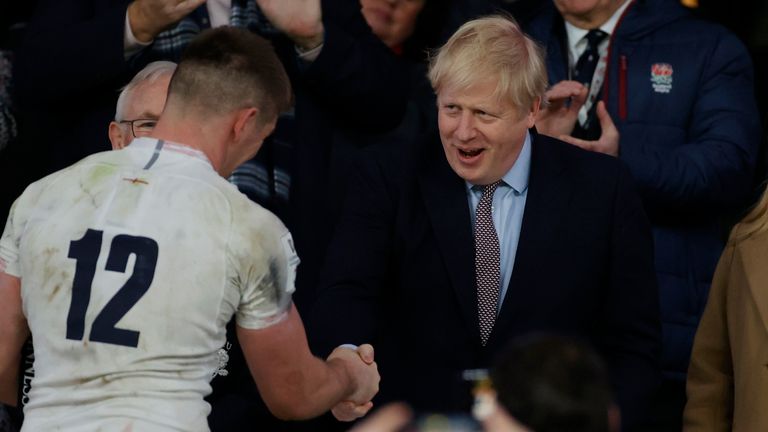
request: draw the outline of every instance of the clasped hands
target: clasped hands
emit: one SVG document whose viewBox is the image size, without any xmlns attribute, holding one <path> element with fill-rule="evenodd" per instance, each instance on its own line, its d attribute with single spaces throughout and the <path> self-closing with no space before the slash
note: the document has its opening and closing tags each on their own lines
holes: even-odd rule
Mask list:
<svg viewBox="0 0 768 432">
<path fill-rule="evenodd" d="M 351 421 L 363 416 L 373 407 L 371 400 L 378 391 L 380 378 L 374 356 L 373 346 L 365 344 L 355 348 L 343 345 L 335 349 L 326 361 L 342 361 L 353 380 L 353 392 L 330 410 L 339 421 Z"/>
<path fill-rule="evenodd" d="M 599 101 L 596 108 L 596 112 L 602 131 L 600 139 L 593 141 L 579 139 L 570 136 L 576 124 L 579 111 L 586 101 L 588 96 L 588 88 L 579 82 L 565 80 L 554 85 L 545 94 L 547 104 L 543 104 L 536 118 L 536 128 L 540 133 L 554 137 L 587 150 L 604 153 L 617 157 L 619 150 L 619 133 L 608 112 L 603 101 Z"/>
</svg>

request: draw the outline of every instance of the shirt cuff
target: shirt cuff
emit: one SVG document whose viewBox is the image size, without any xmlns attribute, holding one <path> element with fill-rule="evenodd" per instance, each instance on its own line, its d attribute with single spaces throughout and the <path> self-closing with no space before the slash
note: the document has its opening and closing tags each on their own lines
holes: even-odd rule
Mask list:
<svg viewBox="0 0 768 432">
<path fill-rule="evenodd" d="M 304 50 L 295 45 L 295 48 L 299 58 L 304 61 L 310 63 L 317 59 L 325 43 L 322 43 L 317 46 L 308 50 Z"/>
</svg>

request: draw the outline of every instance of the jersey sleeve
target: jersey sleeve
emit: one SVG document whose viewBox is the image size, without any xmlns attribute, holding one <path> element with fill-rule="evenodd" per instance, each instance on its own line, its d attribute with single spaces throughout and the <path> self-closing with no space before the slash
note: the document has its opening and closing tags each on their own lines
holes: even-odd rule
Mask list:
<svg viewBox="0 0 768 432">
<path fill-rule="evenodd" d="M 0 242 L 0 272 L 4 272 L 9 275 L 21 278 L 18 257 L 19 259 L 20 228 L 18 223 L 14 223 L 19 219 L 16 215 L 16 211 L 18 207 L 19 201 L 18 199 L 11 208 Z"/>
<path fill-rule="evenodd" d="M 265 328 L 278 322 L 285 317 L 290 309 L 292 294 L 295 289 L 296 272 L 299 262 L 290 232 L 273 215 L 269 214 L 267 218 L 261 217 L 256 229 L 249 232 L 243 240 L 248 247 L 241 256 L 237 278 L 240 282 L 240 300 L 236 314 L 237 324 L 243 328 L 254 329 Z"/>
</svg>

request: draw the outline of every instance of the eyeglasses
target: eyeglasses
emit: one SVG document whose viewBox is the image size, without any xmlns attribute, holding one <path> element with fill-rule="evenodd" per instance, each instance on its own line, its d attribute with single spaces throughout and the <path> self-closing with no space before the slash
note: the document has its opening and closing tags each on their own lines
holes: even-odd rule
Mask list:
<svg viewBox="0 0 768 432">
<path fill-rule="evenodd" d="M 117 123 L 125 124 L 129 124 L 131 128 L 132 133 L 135 138 L 141 137 L 149 135 L 157 124 L 157 119 L 135 119 L 133 120 L 126 120 L 120 121 Z"/>
</svg>

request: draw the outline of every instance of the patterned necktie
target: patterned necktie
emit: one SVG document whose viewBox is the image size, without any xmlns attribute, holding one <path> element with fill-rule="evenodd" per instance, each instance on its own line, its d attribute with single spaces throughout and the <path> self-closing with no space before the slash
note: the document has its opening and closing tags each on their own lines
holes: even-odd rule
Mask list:
<svg viewBox="0 0 768 432">
<path fill-rule="evenodd" d="M 485 346 L 495 322 L 500 290 L 500 253 L 498 237 L 493 223 L 492 210 L 493 195 L 500 181 L 483 186 L 483 194 L 477 206 L 474 231 L 475 239 L 475 268 L 480 332 L 482 345 Z"/>
<path fill-rule="evenodd" d="M 577 61 L 574 70 L 574 79 L 580 82 L 589 88 L 599 59 L 599 44 L 606 38 L 608 34 L 598 29 L 593 29 L 588 32 L 586 36 L 587 42 L 587 47 Z"/>
<path fill-rule="evenodd" d="M 589 89 L 592 84 L 594 74 L 600 57 L 599 52 L 599 44 L 609 35 L 598 29 L 593 29 L 588 32 L 586 36 L 587 42 L 587 47 L 578 60 L 574 69 L 573 78 L 583 84 Z M 597 93 L 590 90 L 588 99 L 582 108 L 587 115 L 581 115 L 576 129 L 584 130 L 585 135 L 575 134 L 583 138 L 595 139 L 594 134 L 598 132 L 594 129 L 596 113 L 595 108 L 595 100 Z M 591 134 L 586 132 L 591 130 Z"/>
</svg>

